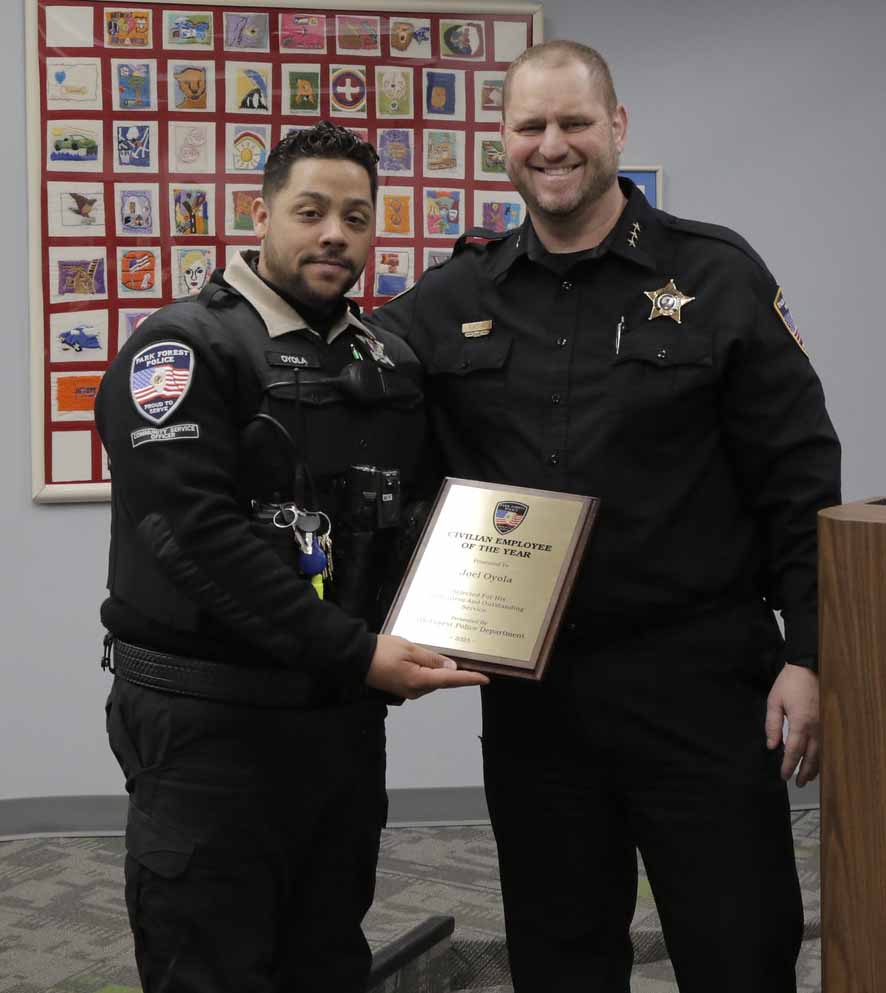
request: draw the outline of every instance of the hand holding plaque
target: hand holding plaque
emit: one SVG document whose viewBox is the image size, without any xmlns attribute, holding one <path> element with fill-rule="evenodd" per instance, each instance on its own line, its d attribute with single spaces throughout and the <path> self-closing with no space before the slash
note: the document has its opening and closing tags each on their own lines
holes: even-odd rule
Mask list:
<svg viewBox="0 0 886 993">
<path fill-rule="evenodd" d="M 462 668 L 541 680 L 600 502 L 594 497 L 448 478 L 444 482 L 382 630 L 458 659 Z"/>
</svg>

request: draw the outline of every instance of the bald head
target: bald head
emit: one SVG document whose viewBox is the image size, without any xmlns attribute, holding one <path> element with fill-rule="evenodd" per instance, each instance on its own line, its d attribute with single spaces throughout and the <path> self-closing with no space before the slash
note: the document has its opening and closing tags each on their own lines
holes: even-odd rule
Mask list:
<svg viewBox="0 0 886 993">
<path fill-rule="evenodd" d="M 528 48 L 510 65 L 504 78 L 502 116 L 506 118 L 509 96 L 509 91 L 514 77 L 524 66 L 531 65 L 537 68 L 556 68 L 567 64 L 576 62 L 586 67 L 591 78 L 599 87 L 601 99 L 608 113 L 613 114 L 618 104 L 615 90 L 609 66 L 603 56 L 593 48 L 576 42 L 565 40 L 555 40 Z"/>
</svg>

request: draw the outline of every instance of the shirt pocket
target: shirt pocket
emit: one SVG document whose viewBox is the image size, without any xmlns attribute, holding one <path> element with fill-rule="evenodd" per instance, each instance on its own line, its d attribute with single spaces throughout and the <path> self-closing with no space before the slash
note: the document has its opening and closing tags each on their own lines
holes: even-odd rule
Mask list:
<svg viewBox="0 0 886 993">
<path fill-rule="evenodd" d="M 428 365 L 428 373 L 436 404 L 446 409 L 452 419 L 461 422 L 467 427 L 482 425 L 494 425 L 501 427 L 507 389 L 507 373 L 513 341 L 510 335 L 494 334 L 486 337 L 468 338 L 442 344 L 435 350 Z"/>
<path fill-rule="evenodd" d="M 677 426 L 711 404 L 714 373 L 711 335 L 702 333 L 686 333 L 676 329 L 660 332 L 640 331 L 624 335 L 610 371 L 607 393 L 609 411 L 615 415 L 638 419 L 651 430 L 659 433 L 671 426 Z"/>
</svg>

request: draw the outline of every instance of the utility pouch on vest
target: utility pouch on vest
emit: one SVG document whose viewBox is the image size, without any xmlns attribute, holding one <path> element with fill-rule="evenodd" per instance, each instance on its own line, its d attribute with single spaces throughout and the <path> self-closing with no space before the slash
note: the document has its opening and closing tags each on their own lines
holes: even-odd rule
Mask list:
<svg viewBox="0 0 886 993">
<path fill-rule="evenodd" d="M 401 498 L 400 473 L 398 469 L 385 469 L 370 465 L 357 465 L 349 467 L 348 476 L 348 498 L 347 519 L 355 531 L 372 531 L 398 526 L 400 519 Z"/>
</svg>

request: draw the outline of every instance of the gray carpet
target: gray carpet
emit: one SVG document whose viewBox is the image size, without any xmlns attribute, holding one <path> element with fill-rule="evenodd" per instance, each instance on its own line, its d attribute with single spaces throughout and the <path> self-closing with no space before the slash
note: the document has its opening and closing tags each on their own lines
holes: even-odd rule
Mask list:
<svg viewBox="0 0 886 993">
<path fill-rule="evenodd" d="M 138 988 L 122 894 L 123 841 L 118 837 L 65 837 L 0 842 L 0 993 L 134 993 Z M 449 960 L 453 990 L 468 989 L 490 993 L 510 993 L 495 846 L 489 826 L 391 827 L 383 835 L 376 901 L 365 924 L 373 948 L 387 944 L 427 917 L 437 914 L 453 914 L 456 924 Z M 799 993 L 820 992 L 820 923 L 818 855 L 819 811 L 794 814 L 795 843 L 807 921 L 807 934 L 798 968 Z M 633 993 L 676 993 L 677 989 L 667 958 L 652 897 L 644 877 L 632 929 L 637 959 L 633 981 Z M 712 879 L 711 901 L 721 898 Z"/>
</svg>

